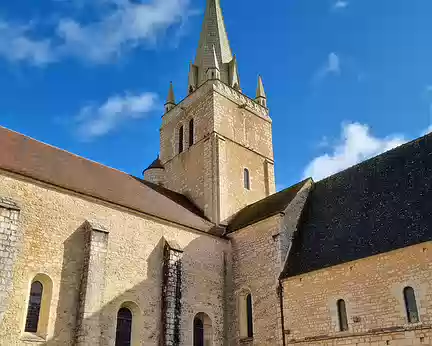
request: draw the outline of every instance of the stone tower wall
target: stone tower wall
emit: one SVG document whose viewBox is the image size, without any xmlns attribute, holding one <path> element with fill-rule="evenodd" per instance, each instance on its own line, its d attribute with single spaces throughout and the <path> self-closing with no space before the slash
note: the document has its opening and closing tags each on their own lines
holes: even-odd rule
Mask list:
<svg viewBox="0 0 432 346">
<path fill-rule="evenodd" d="M 209 81 L 163 117 L 163 123 L 161 129 L 161 158 L 166 174 L 166 187 L 186 195 L 199 207 L 203 210 L 208 218 L 215 222 L 224 222 L 243 207 L 274 193 L 275 187 L 272 136 L 272 124 L 266 109 L 260 106 L 240 93 L 218 81 Z M 189 120 L 194 118 L 195 130 L 194 145 L 189 148 Z M 184 131 L 184 151 L 178 154 L 179 129 L 183 125 Z M 251 191 L 244 189 L 244 168 L 249 170 L 251 178 Z"/>
</svg>

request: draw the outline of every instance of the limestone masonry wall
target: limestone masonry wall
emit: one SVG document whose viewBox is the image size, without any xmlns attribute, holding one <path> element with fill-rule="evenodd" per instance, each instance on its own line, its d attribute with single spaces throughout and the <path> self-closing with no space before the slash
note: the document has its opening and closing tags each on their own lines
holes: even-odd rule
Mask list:
<svg viewBox="0 0 432 346">
<path fill-rule="evenodd" d="M 47 274 L 53 281 L 52 299 L 49 314 L 46 340 L 39 341 L 39 344 L 53 346 L 73 345 L 78 317 L 81 284 L 86 245 L 85 220 L 94 220 L 108 231 L 103 285 L 99 286 L 101 299 L 98 307 L 92 306 L 91 314 L 83 319 L 94 317 L 95 313 L 99 314 L 101 337 L 101 345 L 114 346 L 117 310 L 122 306 L 130 307 L 138 327 L 133 328 L 133 345 L 158 345 L 161 328 L 161 294 L 164 239 L 171 239 L 180 245 L 183 251 L 183 276 L 182 309 L 180 332 L 181 345 L 191 345 L 193 318 L 198 312 L 204 312 L 211 318 L 214 332 L 214 345 L 223 345 L 224 305 L 224 253 L 230 250 L 227 241 L 171 224 L 159 222 L 146 216 L 54 189 L 44 185 L 22 180 L 1 172 L 0 177 L 0 196 L 14 200 L 21 207 L 20 228 L 23 233 L 23 244 L 13 266 L 13 289 L 8 300 L 3 319 L 0 323 L 0 346 L 31 345 L 35 343 L 22 341 L 30 283 L 38 273 Z"/>
<path fill-rule="evenodd" d="M 281 217 L 278 215 L 228 235 L 232 244 L 232 253 L 233 293 L 232 309 L 234 322 L 230 345 L 240 345 L 239 310 L 239 298 L 245 292 L 250 292 L 252 296 L 253 308 L 253 323 L 254 335 L 253 340 L 245 340 L 240 344 L 251 345 L 282 345 L 282 338 L 279 297 L 277 292 L 279 271 L 278 260 L 278 245 L 274 237 L 279 231 Z"/>
<path fill-rule="evenodd" d="M 287 345 L 299 344 L 304 345 L 330 346 L 337 345 L 369 346 L 392 345 L 396 346 L 415 345 L 432 345 L 432 286 L 432 243 L 428 242 L 387 253 L 317 271 L 287 279 L 283 282 L 285 331 Z M 414 324 L 408 324 L 403 295 L 403 289 L 408 286 L 414 288 L 421 322 Z M 337 304 L 338 299 L 345 300 L 347 311 L 349 330 L 344 332 L 339 331 Z"/>
</svg>

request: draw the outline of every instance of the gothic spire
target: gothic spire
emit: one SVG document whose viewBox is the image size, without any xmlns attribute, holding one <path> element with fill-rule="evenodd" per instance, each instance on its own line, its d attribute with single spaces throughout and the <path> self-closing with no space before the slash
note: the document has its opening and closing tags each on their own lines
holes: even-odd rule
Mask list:
<svg viewBox="0 0 432 346">
<path fill-rule="evenodd" d="M 213 46 L 215 47 L 214 51 L 215 51 L 221 74 L 221 80 L 229 85 L 229 64 L 233 58 L 227 34 L 220 4 L 220 0 L 207 0 L 207 5 L 198 48 L 194 65 L 198 68 L 198 86 L 205 82 L 207 71 L 213 63 L 214 57 Z"/>
<path fill-rule="evenodd" d="M 172 82 L 170 82 L 169 92 L 168 93 L 167 100 L 165 104 L 165 111 L 167 112 L 174 108 L 176 104 L 175 99 L 174 91 Z"/>
<path fill-rule="evenodd" d="M 258 79 L 258 83 L 256 93 L 256 98 L 255 100 L 260 104 L 265 107 L 267 107 L 267 99 L 263 83 L 262 78 L 259 74 Z"/>
</svg>

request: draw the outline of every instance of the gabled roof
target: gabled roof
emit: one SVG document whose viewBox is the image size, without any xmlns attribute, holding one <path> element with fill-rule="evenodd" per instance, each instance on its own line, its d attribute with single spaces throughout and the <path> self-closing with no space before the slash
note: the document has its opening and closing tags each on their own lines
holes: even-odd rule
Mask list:
<svg viewBox="0 0 432 346">
<path fill-rule="evenodd" d="M 301 189 L 310 179 L 305 180 L 255 203 L 246 207 L 240 211 L 232 218 L 227 227 L 227 234 L 256 223 L 283 212 Z"/>
<path fill-rule="evenodd" d="M 214 224 L 203 218 L 201 213 L 192 203 L 188 203 L 186 197 L 181 197 L 175 193 L 140 180 L 129 175 L 35 140 L 0 126 L 0 169 L 11 172 L 72 191 L 81 194 L 92 197 L 156 217 L 165 220 L 206 232 L 213 228 Z"/>
<path fill-rule="evenodd" d="M 292 245 L 291 251 L 282 276 L 289 277 L 413 245 L 432 240 L 432 133 L 339 173 L 315 184 L 310 193 Z"/>
</svg>

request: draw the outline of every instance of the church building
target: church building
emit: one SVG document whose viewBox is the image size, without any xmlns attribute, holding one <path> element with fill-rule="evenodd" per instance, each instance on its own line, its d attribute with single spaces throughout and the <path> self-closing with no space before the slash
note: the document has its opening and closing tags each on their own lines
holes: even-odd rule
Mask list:
<svg viewBox="0 0 432 346">
<path fill-rule="evenodd" d="M 173 84 L 169 89 L 160 131 L 160 153 L 138 178 L 0 127 L 0 346 L 238 346 L 266 345 L 331 346 L 432 345 L 432 135 L 425 136 L 318 182 L 308 178 L 276 194 L 272 137 L 272 122 L 262 79 L 258 76 L 256 96 L 243 94 L 236 57 L 231 50 L 219 0 L 208 0 L 195 61 L 189 65 L 189 77 L 182 87 L 188 94 L 182 101 L 176 101 Z"/>
</svg>

